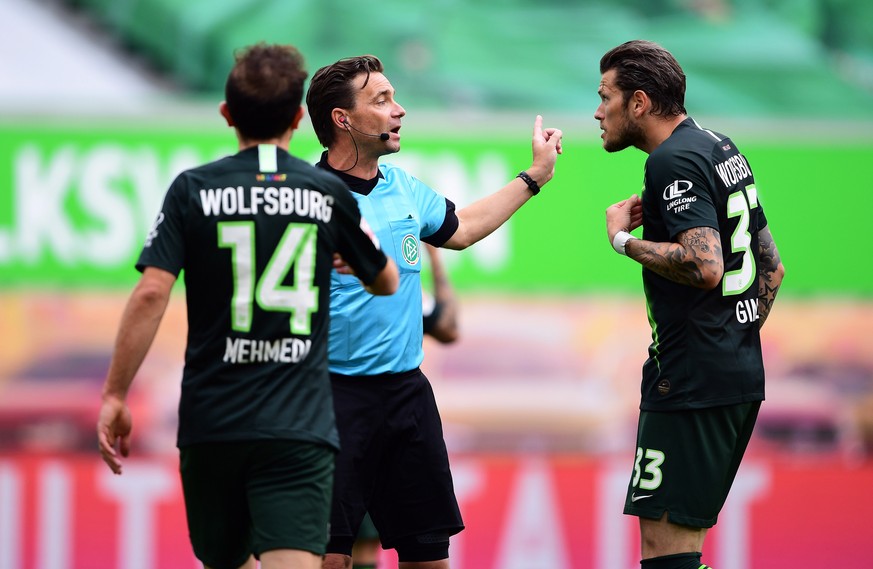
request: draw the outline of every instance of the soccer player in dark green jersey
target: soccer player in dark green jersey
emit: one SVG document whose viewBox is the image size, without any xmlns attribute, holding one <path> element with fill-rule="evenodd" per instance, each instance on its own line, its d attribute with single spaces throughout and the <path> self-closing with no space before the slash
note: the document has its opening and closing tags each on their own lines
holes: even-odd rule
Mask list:
<svg viewBox="0 0 873 569">
<path fill-rule="evenodd" d="M 642 569 L 699 569 L 704 538 L 724 504 L 751 435 L 764 393 L 764 371 L 759 331 L 768 316 L 784 274 L 750 166 L 731 138 L 703 128 L 685 113 L 685 75 L 675 58 L 661 46 L 647 41 L 630 41 L 607 52 L 601 60 L 600 104 L 593 118 L 599 120 L 604 148 L 612 153 L 633 146 L 647 153 L 643 192 L 611 206 L 606 211 L 608 237 L 615 250 L 641 264 L 653 340 L 642 373 L 641 401 L 634 466 L 623 512 L 640 517 Z M 642 225 L 642 239 L 629 233 Z"/>
<path fill-rule="evenodd" d="M 124 398 L 154 338 L 178 275 L 184 270 L 188 324 L 188 337 L 179 410 L 178 440 L 180 468 L 191 542 L 196 556 L 210 569 L 254 568 L 258 556 L 261 568 L 320 568 L 327 541 L 335 456 L 338 445 L 327 362 L 330 280 L 335 255 L 349 265 L 370 294 L 391 295 L 400 282 L 395 263 L 380 250 L 345 184 L 338 178 L 289 154 L 289 142 L 304 113 L 301 103 L 306 75 L 301 55 L 294 47 L 261 44 L 241 50 L 229 75 L 220 112 L 237 134 L 239 153 L 181 173 L 171 185 L 136 266 L 143 273 L 124 310 L 104 389 L 97 429 L 100 454 L 117 475 L 130 448 L 131 416 Z"/>
</svg>

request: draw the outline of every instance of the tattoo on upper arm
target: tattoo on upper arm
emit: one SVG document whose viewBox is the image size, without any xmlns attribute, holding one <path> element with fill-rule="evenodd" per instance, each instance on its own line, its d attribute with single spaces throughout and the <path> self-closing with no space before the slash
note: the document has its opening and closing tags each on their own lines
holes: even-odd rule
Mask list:
<svg viewBox="0 0 873 569">
<path fill-rule="evenodd" d="M 759 327 L 763 325 L 770 312 L 782 281 L 780 270 L 781 260 L 769 229 L 765 228 L 759 232 L 758 279 L 759 284 L 758 293 L 758 303 Z"/>
<path fill-rule="evenodd" d="M 759 274 L 763 273 L 767 271 L 772 272 L 777 268 L 781 261 L 771 234 L 768 230 L 762 230 L 759 234 Z"/>
</svg>

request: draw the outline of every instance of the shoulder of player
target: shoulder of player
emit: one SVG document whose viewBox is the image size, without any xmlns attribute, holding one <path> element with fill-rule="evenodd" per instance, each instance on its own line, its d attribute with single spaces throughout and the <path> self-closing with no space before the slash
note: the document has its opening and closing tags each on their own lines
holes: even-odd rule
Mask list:
<svg viewBox="0 0 873 569">
<path fill-rule="evenodd" d="M 730 139 L 718 133 L 693 127 L 679 129 L 649 154 L 646 162 L 648 167 L 663 165 L 672 167 L 682 163 L 708 163 L 716 152 L 724 152 L 724 145 L 731 144 Z"/>
<path fill-rule="evenodd" d="M 691 118 L 689 118 L 680 126 L 685 127 L 677 129 L 676 134 L 674 143 L 678 148 L 682 148 L 690 152 L 697 151 L 704 155 L 708 156 L 714 153 L 721 153 L 729 150 L 733 143 L 728 136 L 720 132 L 703 127 Z"/>
<path fill-rule="evenodd" d="M 346 184 L 337 176 L 331 172 L 313 165 L 301 159 L 291 155 L 282 158 L 275 178 L 271 180 L 259 180 L 258 175 L 262 173 L 257 170 L 256 164 L 240 164 L 247 159 L 238 154 L 225 157 L 184 170 L 177 175 L 170 188 L 173 192 L 196 193 L 202 189 L 221 187 L 279 186 L 300 187 L 338 196 L 343 200 L 349 193 Z"/>
<path fill-rule="evenodd" d="M 186 169 L 180 172 L 174 180 L 173 186 L 181 186 L 191 189 L 211 188 L 216 186 L 215 180 L 222 179 L 235 172 L 241 172 L 240 161 L 240 153 L 229 155 L 195 166 Z"/>
<path fill-rule="evenodd" d="M 183 170 L 176 175 L 169 187 L 168 193 L 182 195 L 178 193 L 196 193 L 198 190 L 211 188 L 216 185 L 211 181 L 221 175 L 222 169 L 218 164 L 222 159 L 203 164 Z"/>
<path fill-rule="evenodd" d="M 310 163 L 294 155 L 287 154 L 278 168 L 289 177 L 281 185 L 306 188 L 319 191 L 325 194 L 332 194 L 341 198 L 350 197 L 347 184 L 335 173 L 322 167 Z"/>
<path fill-rule="evenodd" d="M 674 136 L 663 143 L 651 153 L 646 160 L 645 171 L 646 187 L 667 188 L 678 181 L 690 181 L 696 186 L 707 187 L 706 181 L 710 178 L 713 165 L 713 147 L 711 143 L 698 139 L 696 135 L 692 135 L 691 139 L 679 140 Z M 665 201 L 668 195 L 672 195 L 672 191 L 665 191 L 664 196 Z M 660 189 L 656 194 L 661 195 Z"/>
<path fill-rule="evenodd" d="M 314 189 L 326 195 L 332 196 L 335 200 L 337 205 L 348 208 L 351 207 L 357 208 L 355 195 L 343 179 L 331 172 L 320 168 L 315 168 L 316 172 L 311 179 L 313 183 L 310 189 Z"/>
</svg>

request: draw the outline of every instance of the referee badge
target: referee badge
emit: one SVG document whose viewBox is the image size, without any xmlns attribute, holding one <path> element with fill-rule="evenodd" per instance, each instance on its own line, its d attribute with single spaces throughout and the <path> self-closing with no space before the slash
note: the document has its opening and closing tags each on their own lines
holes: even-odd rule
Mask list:
<svg viewBox="0 0 873 569">
<path fill-rule="evenodd" d="M 418 242 L 415 236 L 411 234 L 408 234 L 402 238 L 401 249 L 403 258 L 406 263 L 413 266 L 417 265 L 419 261 L 419 247 Z"/>
</svg>

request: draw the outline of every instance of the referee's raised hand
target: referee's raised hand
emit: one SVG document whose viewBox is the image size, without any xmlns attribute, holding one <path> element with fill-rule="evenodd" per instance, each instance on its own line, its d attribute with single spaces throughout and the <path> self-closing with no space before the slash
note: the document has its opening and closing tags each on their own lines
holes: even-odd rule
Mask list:
<svg viewBox="0 0 873 569">
<path fill-rule="evenodd" d="M 543 129 L 542 125 L 543 119 L 541 115 L 537 115 L 535 120 L 532 139 L 533 163 L 526 171 L 537 183 L 541 187 L 553 178 L 556 161 L 558 155 L 563 153 L 562 144 L 563 133 L 560 129 L 551 127 Z"/>
</svg>

